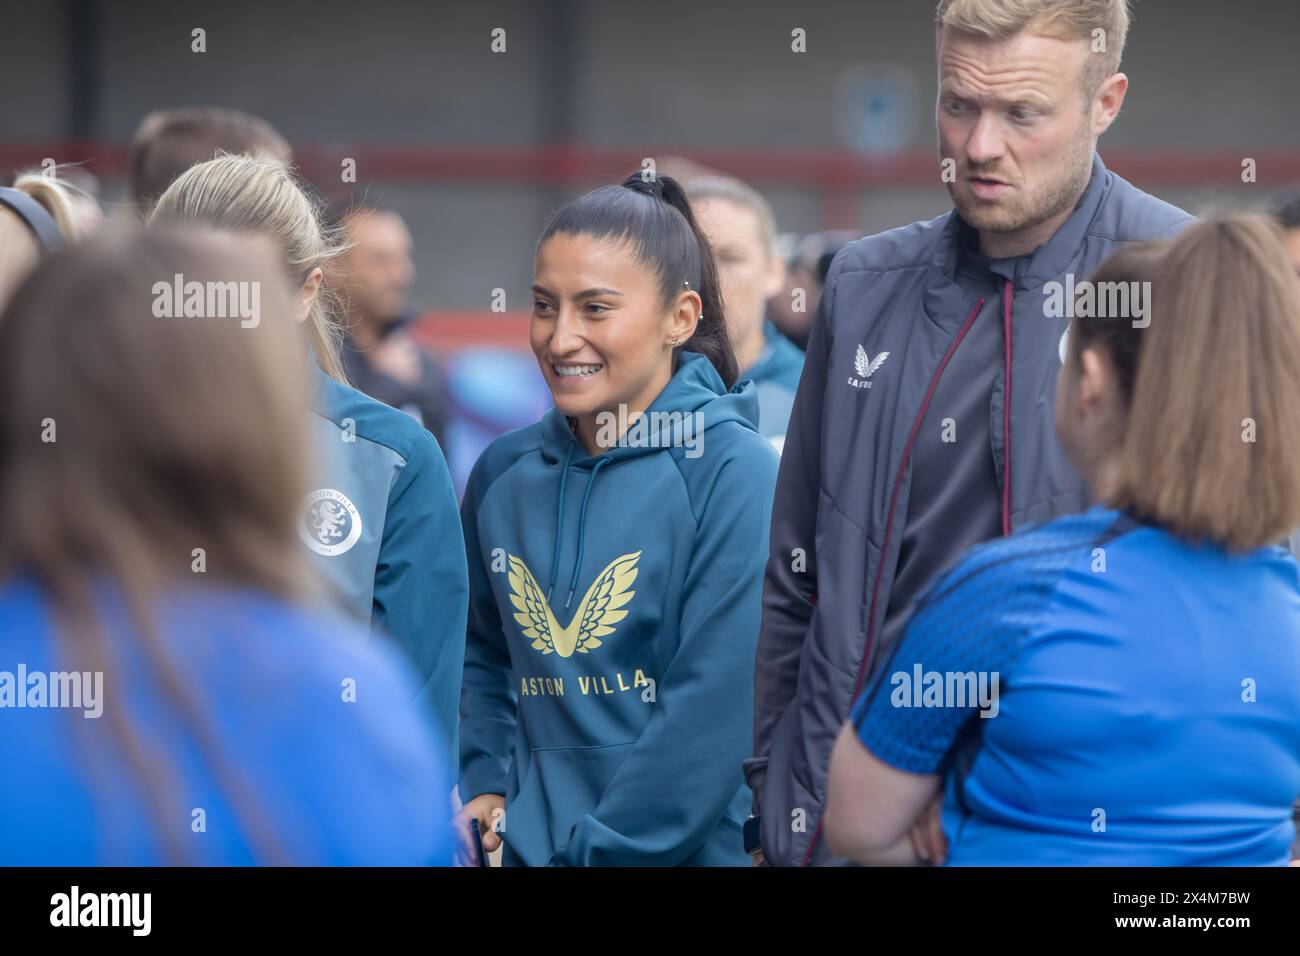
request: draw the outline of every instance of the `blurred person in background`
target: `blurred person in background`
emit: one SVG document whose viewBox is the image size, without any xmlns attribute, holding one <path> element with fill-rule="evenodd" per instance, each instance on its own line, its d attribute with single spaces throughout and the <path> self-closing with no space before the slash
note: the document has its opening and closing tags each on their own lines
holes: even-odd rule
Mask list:
<svg viewBox="0 0 1300 956">
<path fill-rule="evenodd" d="M 152 204 L 182 172 L 194 165 L 214 158 L 219 151 L 234 155 L 264 156 L 292 163 L 292 151 L 287 141 L 265 120 L 237 110 L 214 107 L 189 107 L 180 109 L 156 111 L 145 116 L 134 134 L 127 157 L 128 195 L 141 216 L 147 216 Z"/>
<path fill-rule="evenodd" d="M 915 601 L 934 576 L 972 546 L 1020 527 L 1086 508 L 1088 491 L 1056 439 L 1051 409 L 1070 312 L 1054 294 L 1091 272 L 1122 243 L 1168 237 L 1193 221 L 1187 213 L 1139 190 L 1105 168 L 1095 146 L 1123 108 L 1129 79 L 1118 71 L 1129 25 L 1127 0 L 941 0 L 936 21 L 938 175 L 949 169 L 950 213 L 848 244 L 834 259 L 816 317 L 784 451 L 774 508 L 756 677 L 755 753 L 746 770 L 756 796 L 755 821 L 748 825 L 755 857 L 777 865 L 840 864 L 821 839 L 830 752 L 853 701 L 895 649 Z M 1097 29 L 1108 39 L 1104 51 L 1092 52 Z"/>
<path fill-rule="evenodd" d="M 21 288 L 0 321 L 0 675 L 0 767 L 0 865 L 447 864 L 451 831 L 439 798 L 451 784 L 430 715 L 411 701 L 418 686 L 400 653 L 367 643 L 362 629 L 311 607 L 313 590 L 294 528 L 309 456 L 307 377 L 284 276 L 243 238 L 160 231 L 95 238 L 51 256 Z M 244 328 L 236 317 L 156 318 L 157 285 L 177 274 L 198 283 L 257 283 L 259 324 Z"/>
<path fill-rule="evenodd" d="M 166 189 L 151 213 L 150 223 L 194 223 L 270 239 L 296 289 L 296 315 L 306 332 L 316 413 L 312 422 L 320 468 L 300 510 L 299 536 L 347 612 L 395 640 L 413 659 L 424 683 L 424 692 L 443 730 L 442 745 L 449 750 L 455 746 L 468 595 L 465 556 L 456 496 L 438 441 L 411 417 L 370 398 L 345 383 L 338 353 L 337 300 L 322 282 L 323 270 L 341 249 L 336 237 L 322 228 L 317 207 L 279 159 L 225 155 L 190 168 Z"/>
<path fill-rule="evenodd" d="M 782 290 L 768 302 L 768 316 L 777 329 L 802 350 L 806 350 L 810 333 L 812 320 L 821 296 L 831 261 L 842 247 L 860 236 L 849 231 L 831 230 L 793 238 L 793 252 L 789 255 Z"/>
<path fill-rule="evenodd" d="M 409 324 L 416 316 L 409 296 L 416 276 L 411 235 L 401 215 L 394 210 L 362 204 L 348 210 L 338 222 L 345 250 L 330 263 L 325 282 L 339 295 L 346 313 L 343 322 L 345 337 L 341 352 L 344 369 L 351 383 L 362 392 L 414 417 L 446 447 L 446 404 L 442 375 L 432 356 L 410 335 Z"/>
<path fill-rule="evenodd" d="M 770 205 L 756 190 L 732 177 L 713 176 L 688 180 L 684 185 L 698 221 L 711 246 L 717 262 L 731 341 L 740 370 L 739 378 L 755 382 L 759 403 L 758 431 L 780 450 L 784 442 L 788 421 L 803 364 L 803 352 L 780 333 L 766 318 L 767 303 L 784 287 L 785 267 L 776 247 L 776 224 Z"/>
<path fill-rule="evenodd" d="M 0 310 L 28 273 L 36 267 L 42 255 L 57 250 L 67 241 L 74 241 L 82 237 L 82 221 L 78 216 L 73 191 L 58 179 L 38 171 L 19 174 L 12 187 L 0 187 Z"/>
<path fill-rule="evenodd" d="M 1300 275 L 1300 190 L 1284 196 L 1276 202 L 1272 211 L 1273 220 L 1281 227 L 1284 242 L 1289 256 L 1296 269 L 1297 275 Z"/>
<path fill-rule="evenodd" d="M 1109 259 L 1089 281 L 1149 289 L 1149 306 L 1098 317 L 1080 299 L 1055 397 L 1055 430 L 1097 504 L 1085 513 L 1055 520 L 976 548 L 929 587 L 880 680 L 857 700 L 832 757 L 826 836 L 833 851 L 865 863 L 893 864 L 1135 866 L 1286 865 L 1295 835 L 1291 809 L 1300 792 L 1300 584 L 1295 560 L 1277 543 L 1300 522 L 1300 291 L 1274 225 L 1262 216 L 1238 215 L 1195 224 L 1170 243 L 1132 244 Z M 978 675 L 978 693 L 951 693 L 953 675 Z M 1246 418 L 1257 431 L 1249 441 L 1242 432 Z M 942 798 L 942 819 L 926 809 Z M 925 705 L 916 677 L 925 673 Z"/>
<path fill-rule="evenodd" d="M 448 417 L 448 461 L 456 488 L 462 492 L 477 460 L 491 443 L 508 432 L 533 424 L 552 406 L 553 400 L 532 353 L 501 345 L 485 344 L 458 349 L 446 362 L 446 387 L 450 413 Z"/>
<path fill-rule="evenodd" d="M 636 174 L 619 186 L 604 186 L 562 207 L 546 223 L 536 253 L 530 340 L 556 404 L 541 421 L 493 442 L 474 469 L 462 506 L 472 594 L 462 707 L 462 835 L 477 820 L 489 853 L 502 844 L 506 866 L 744 866 L 740 829 L 750 800 L 739 766 L 749 747 L 748 717 L 765 545 L 778 456 L 756 431 L 757 402 L 752 382 L 733 390 L 737 376 L 716 266 L 684 192 L 669 176 L 645 182 Z"/>
</svg>

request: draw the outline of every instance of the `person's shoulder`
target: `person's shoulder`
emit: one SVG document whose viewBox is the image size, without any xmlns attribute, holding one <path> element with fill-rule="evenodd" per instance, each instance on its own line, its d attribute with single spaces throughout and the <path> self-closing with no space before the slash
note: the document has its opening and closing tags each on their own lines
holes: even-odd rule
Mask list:
<svg viewBox="0 0 1300 956">
<path fill-rule="evenodd" d="M 1119 513 L 1103 508 L 1094 508 L 1080 514 L 1057 518 L 975 546 L 948 571 L 935 578 L 929 600 L 969 600 L 973 594 L 995 592 L 1005 595 L 1006 607 L 1015 604 L 1015 596 L 1044 595 L 1053 590 L 1067 568 L 1077 561 L 1091 557 L 1094 550 L 1112 538 L 1121 522 Z"/>
<path fill-rule="evenodd" d="M 33 579 L 21 574 L 0 581 L 0 607 L 3 611 L 0 615 L 0 621 L 15 623 L 20 617 L 29 619 L 42 616 L 46 609 L 46 599 L 41 590 Z"/>
<path fill-rule="evenodd" d="M 176 654 L 187 658 L 214 698 L 225 702 L 266 733 L 284 735 L 316 759 L 341 766 L 361 757 L 370 771 L 391 774 L 390 780 L 426 779 L 438 772 L 439 755 L 431 716 L 419 702 L 421 684 L 412 664 L 393 642 L 374 639 L 367 628 L 329 609 L 243 587 L 176 591 L 169 600 L 167 633 Z M 197 618 L 209 623 L 197 629 L 182 624 Z M 310 726 L 303 726 L 303 714 L 310 714 Z M 371 782 L 355 791 L 362 795 Z"/>
<path fill-rule="evenodd" d="M 175 622 L 198 619 L 221 623 L 243 622 L 233 636 L 247 662 L 248 671 L 283 680 L 307 694 L 326 694 L 336 699 L 344 688 L 341 682 L 348 678 L 366 686 L 373 702 L 413 698 L 418 690 L 415 679 L 399 655 L 381 642 L 372 641 L 366 628 L 330 610 L 299 601 L 246 588 L 227 588 L 176 591 L 168 600 L 168 616 Z"/>
<path fill-rule="evenodd" d="M 48 596 L 34 579 L 24 574 L 18 574 L 0 582 L 0 642 L 33 665 L 38 654 L 38 648 L 46 648 L 52 624 L 51 603 Z"/>
<path fill-rule="evenodd" d="M 936 250 L 942 240 L 953 213 L 949 212 L 928 221 L 919 221 L 847 243 L 834 257 L 827 278 L 828 286 L 834 277 L 855 272 L 888 272 L 928 266 L 932 261 Z"/>
<path fill-rule="evenodd" d="M 425 427 L 409 415 L 368 396 L 357 389 L 323 375 L 316 408 L 317 414 L 340 429 L 350 429 L 358 440 L 386 446 L 405 461 L 411 458 L 426 435 L 437 444 Z"/>
<path fill-rule="evenodd" d="M 755 468 L 760 475 L 770 469 L 774 471 L 780 459 L 771 443 L 750 425 L 737 421 L 719 422 L 704 432 L 705 440 L 711 443 L 709 453 L 718 466 L 731 465 L 734 469 Z M 701 454 L 700 459 L 710 456 Z"/>
<path fill-rule="evenodd" d="M 805 353 L 796 345 L 778 332 L 773 343 L 775 362 L 773 379 L 792 391 L 797 389 L 805 360 Z"/>
<path fill-rule="evenodd" d="M 1120 242 L 1130 242 L 1166 238 L 1176 234 L 1196 220 L 1194 216 L 1182 209 L 1134 186 L 1116 174 L 1108 171 L 1111 180 L 1109 193 L 1090 229 L 1090 234 Z"/>
<path fill-rule="evenodd" d="M 741 421 L 731 420 L 717 423 L 705 430 L 697 454 L 693 456 L 687 451 L 673 449 L 673 455 L 686 486 L 692 509 L 698 520 L 716 501 L 748 499 L 770 502 L 775 487 L 780 457 L 770 440 L 764 437 L 751 426 Z"/>
</svg>

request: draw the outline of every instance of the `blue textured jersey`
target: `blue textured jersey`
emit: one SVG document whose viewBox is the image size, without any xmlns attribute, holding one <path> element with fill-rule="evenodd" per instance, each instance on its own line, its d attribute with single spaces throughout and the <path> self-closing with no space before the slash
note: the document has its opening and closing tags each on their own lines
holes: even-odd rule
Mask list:
<svg viewBox="0 0 1300 956">
<path fill-rule="evenodd" d="M 73 652 L 83 635 L 69 632 L 46 592 L 26 577 L 0 582 L 0 866 L 200 865 L 451 865 L 452 842 L 449 824 L 451 778 L 431 712 L 413 699 L 417 685 L 408 661 L 384 644 L 368 645 L 356 625 L 258 591 L 222 585 L 168 588 L 168 595 L 148 607 L 152 654 L 117 589 L 102 588 L 93 624 L 105 647 L 101 670 L 90 670 L 86 652 Z M 166 661 L 171 680 L 161 676 L 158 661 Z"/>
<path fill-rule="evenodd" d="M 1291 807 L 1300 790 L 1300 588 L 1295 560 L 1279 546 L 1233 556 L 1210 544 L 1196 545 L 1112 511 L 1097 508 L 978 547 L 929 588 L 889 664 L 853 708 L 852 721 L 864 745 L 880 759 L 906 772 L 945 774 L 944 826 L 952 865 L 1285 865 L 1294 835 Z"/>
</svg>

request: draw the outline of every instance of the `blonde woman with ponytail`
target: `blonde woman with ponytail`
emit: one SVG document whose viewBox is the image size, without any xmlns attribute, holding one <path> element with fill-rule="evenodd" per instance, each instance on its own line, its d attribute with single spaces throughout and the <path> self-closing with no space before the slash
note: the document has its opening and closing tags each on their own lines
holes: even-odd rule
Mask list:
<svg viewBox="0 0 1300 956">
<path fill-rule="evenodd" d="M 320 211 L 284 162 L 268 157 L 222 155 L 189 168 L 160 196 L 148 222 L 188 222 L 262 238 L 273 244 L 292 289 L 296 317 L 304 330 L 315 393 L 314 437 L 319 470 L 305 494 L 299 516 L 298 535 L 345 610 L 402 646 L 418 668 L 424 695 L 436 714 L 447 754 L 454 752 L 468 597 L 466 562 L 456 498 L 444 456 L 435 438 L 411 417 L 364 395 L 346 384 L 339 359 L 338 307 L 329 288 L 322 284 L 323 267 L 342 250 L 341 244 L 322 227 Z"/>
<path fill-rule="evenodd" d="M 72 188 L 53 176 L 40 172 L 27 172 L 17 177 L 12 188 L 0 188 L 0 309 L 4 305 L 27 274 L 34 269 L 43 253 L 50 252 L 67 242 L 81 238 L 83 229 L 76 212 Z"/>
</svg>

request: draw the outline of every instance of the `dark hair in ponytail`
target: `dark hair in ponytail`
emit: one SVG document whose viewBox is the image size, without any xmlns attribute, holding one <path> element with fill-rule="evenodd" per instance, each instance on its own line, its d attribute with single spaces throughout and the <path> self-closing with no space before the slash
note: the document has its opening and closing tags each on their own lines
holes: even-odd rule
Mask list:
<svg viewBox="0 0 1300 956">
<path fill-rule="evenodd" d="M 692 337 L 678 348 L 703 354 L 710 361 L 728 389 L 734 385 L 740 371 L 728 335 L 717 268 L 710 245 L 699 227 L 682 186 L 672 177 L 635 173 L 618 186 L 603 186 L 573 201 L 550 215 L 539 240 L 539 246 L 556 234 L 580 235 L 631 242 L 638 258 L 654 269 L 660 280 L 660 303 L 665 306 L 687 286 L 701 296 L 702 316 Z"/>
</svg>

